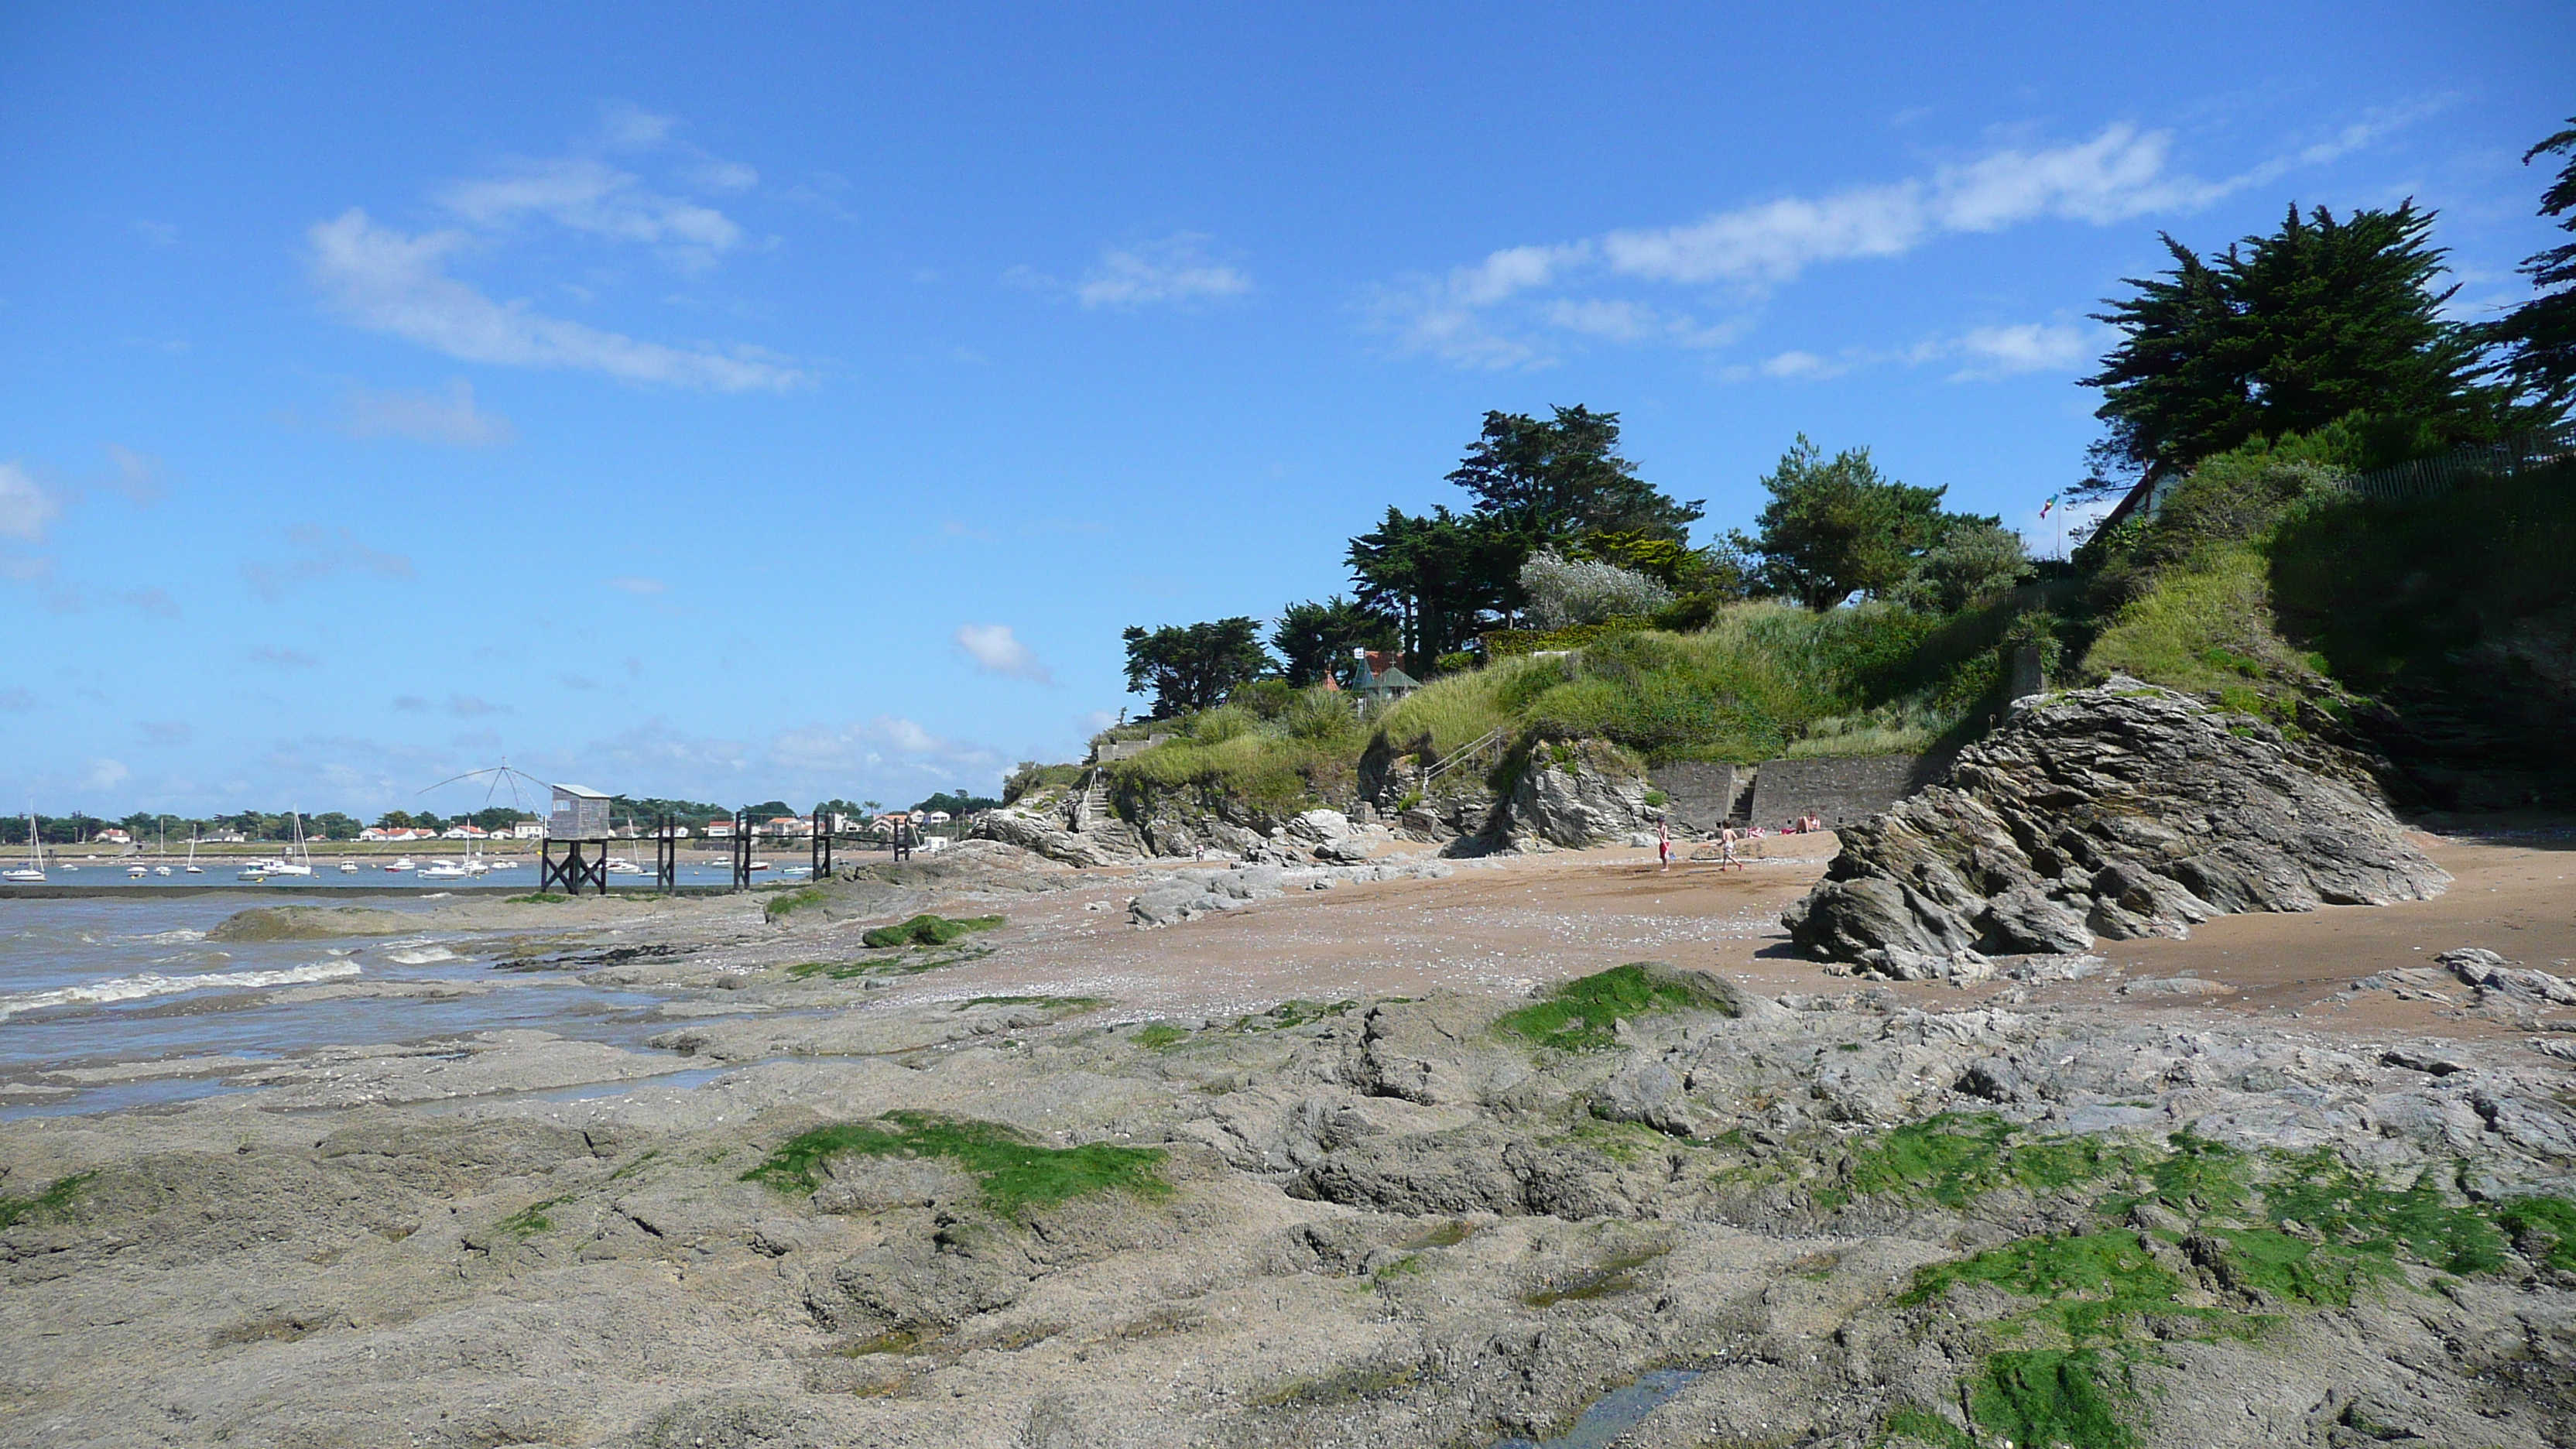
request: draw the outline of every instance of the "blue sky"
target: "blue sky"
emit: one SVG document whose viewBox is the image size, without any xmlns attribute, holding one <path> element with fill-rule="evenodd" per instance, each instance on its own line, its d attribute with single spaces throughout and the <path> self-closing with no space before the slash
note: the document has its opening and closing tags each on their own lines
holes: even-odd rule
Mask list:
<svg viewBox="0 0 2576 1449">
<path fill-rule="evenodd" d="M 987 788 L 1018 758 L 1067 758 L 1121 704 L 1119 628 L 1254 613 L 1344 589 L 1343 545 L 1385 509 L 1458 501 L 1442 479 L 1489 409 L 1616 409 L 1644 476 L 1737 527 L 1759 506 L 1757 479 L 1801 431 L 2033 531 L 2039 500 L 2079 474 L 2093 399 L 2072 383 L 2104 344 L 2085 312 L 2161 259 L 2160 228 L 2209 250 L 2304 205 L 2436 205 L 2470 316 L 2525 295 L 2513 264 L 2553 239 L 2520 152 L 2576 110 L 2576 12 L 2563 5 L 1126 8 L 434 6 L 0 6 L 0 791 L 47 811 L 467 808 L 474 792 L 421 786 L 496 761 L 631 794 L 908 800 L 950 784 Z"/>
</svg>

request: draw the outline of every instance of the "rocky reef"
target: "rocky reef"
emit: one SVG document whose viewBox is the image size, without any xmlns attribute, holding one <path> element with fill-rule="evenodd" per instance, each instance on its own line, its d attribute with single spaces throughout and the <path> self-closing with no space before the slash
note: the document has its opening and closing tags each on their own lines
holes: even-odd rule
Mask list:
<svg viewBox="0 0 2576 1449">
<path fill-rule="evenodd" d="M 2269 722 L 2119 677 L 2100 687 L 2025 699 L 1993 734 L 1962 751 L 1944 781 L 1845 831 L 1826 880 L 1782 918 L 1797 945 L 1810 955 L 1901 980 L 1981 973 L 1987 954 L 2084 952 L 2099 938 L 2178 935 L 2215 914 L 2311 910 L 2322 904 L 2383 904 L 2438 895 L 2449 878 L 2410 843 L 2382 801 L 2340 775 L 2323 750 L 2288 738 Z"/>
<path fill-rule="evenodd" d="M 2359 1043 L 2116 1007 L 1919 1009 L 1888 988 L 1771 1000 L 1711 974 L 1641 962 L 1512 998 L 1290 1003 L 1230 1020 L 1140 1021 L 1093 1000 L 932 1002 L 840 1016 L 866 1038 L 791 1044 L 818 1019 L 745 1020 L 729 1072 L 695 1088 L 389 1109 L 370 1087 L 280 1113 L 234 1099 L 181 1114 L 10 1128 L 0 1158 L 0 1269 L 12 1290 L 0 1413 L 13 1442 L 82 1444 L 603 1445 L 637 1449 L 822 1449 L 822 1445 L 1175 1446 L 1471 1445 L 1556 1433 L 1602 1395 L 1651 1371 L 1670 1394 L 1619 1441 L 1634 1446 L 2282 1445 L 2455 1444 L 2541 1449 L 2576 1437 L 2576 1121 L 2568 1064 L 2515 1041 Z M 2461 954 L 2452 980 L 2557 999 L 2510 964 Z"/>
</svg>

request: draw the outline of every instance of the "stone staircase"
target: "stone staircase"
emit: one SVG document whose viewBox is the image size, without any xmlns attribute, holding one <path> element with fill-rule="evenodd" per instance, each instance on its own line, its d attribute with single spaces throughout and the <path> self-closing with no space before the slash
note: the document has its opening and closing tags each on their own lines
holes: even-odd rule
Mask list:
<svg viewBox="0 0 2576 1449">
<path fill-rule="evenodd" d="M 1095 769 L 1090 775 L 1076 806 L 1073 827 L 1076 833 L 1089 833 L 1098 825 L 1113 818 L 1108 783 L 1104 772 Z"/>
<path fill-rule="evenodd" d="M 1427 769 L 1422 776 L 1422 785 L 1426 791 L 1443 776 L 1462 766 L 1479 765 L 1489 768 L 1499 759 L 1507 743 L 1505 731 L 1499 727 L 1443 757 Z"/>
<path fill-rule="evenodd" d="M 1730 801 L 1726 819 L 1729 824 L 1744 826 L 1751 824 L 1759 768 L 1747 768 L 1738 778 L 1734 798 Z"/>
</svg>

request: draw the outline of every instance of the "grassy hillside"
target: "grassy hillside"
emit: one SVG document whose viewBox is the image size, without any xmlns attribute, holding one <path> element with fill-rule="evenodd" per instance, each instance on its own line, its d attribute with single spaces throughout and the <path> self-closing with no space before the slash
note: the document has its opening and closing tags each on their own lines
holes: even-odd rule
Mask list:
<svg viewBox="0 0 2576 1449">
<path fill-rule="evenodd" d="M 2013 631 L 2047 633 L 2056 620 L 2044 608 L 2065 589 L 2031 586 L 1946 619 L 1879 602 L 1822 613 L 1767 601 L 1727 607 L 1705 630 L 1684 634 L 1645 629 L 1609 634 L 1567 654 L 1513 657 L 1441 677 L 1376 720 L 1358 720 L 1349 695 L 1266 684 L 1249 688 L 1221 708 L 1156 725 L 1175 738 L 1110 769 L 1123 790 L 1225 795 L 1273 810 L 1350 797 L 1363 757 L 1444 756 L 1498 729 L 1517 750 L 1540 738 L 1607 740 L 1648 763 L 1689 758 L 1749 762 L 1784 756 L 1918 752 L 1983 715 L 1999 681 L 1997 646 Z"/>
<path fill-rule="evenodd" d="M 2339 485 L 2338 475 L 2287 449 L 2256 449 L 2212 461 L 2176 492 L 2161 518 L 2100 550 L 2092 586 L 2101 628 L 2082 658 L 2086 675 L 2122 672 L 2286 720 L 2334 720 L 2347 742 L 2366 745 L 2398 767 L 2390 782 L 2420 804 L 2475 807 L 2572 802 L 2567 757 L 2576 705 L 2576 465 L 2558 465 L 2402 503 L 2371 500 Z"/>
<path fill-rule="evenodd" d="M 2553 796 L 2576 697 L 2576 470 L 2566 465 L 2406 504 L 2374 503 L 2345 487 L 2334 436 L 2250 445 L 2201 465 L 2156 516 L 2086 545 L 2074 575 L 1993 596 L 1947 617 L 1879 601 L 1819 613 L 1774 601 L 1732 604 L 1697 632 L 1597 630 L 1573 651 L 1510 657 L 1442 676 L 1377 720 L 1359 721 L 1348 695 L 1264 680 L 1213 711 L 1149 726 L 1173 739 L 1111 769 L 1123 799 L 1181 791 L 1282 812 L 1352 798 L 1363 772 L 1404 756 L 1439 759 L 1499 729 L 1517 757 L 1538 739 L 1604 739 L 1644 763 L 1917 752 L 1974 736 L 1993 718 L 2006 642 L 2039 643 L 2053 680 L 2094 681 L 2116 671 L 2226 702 L 2294 729 L 2324 725 L 2411 770 L 2425 803 L 2459 803 L 2463 774 L 2509 777 L 2469 791 L 2490 802 Z"/>
</svg>

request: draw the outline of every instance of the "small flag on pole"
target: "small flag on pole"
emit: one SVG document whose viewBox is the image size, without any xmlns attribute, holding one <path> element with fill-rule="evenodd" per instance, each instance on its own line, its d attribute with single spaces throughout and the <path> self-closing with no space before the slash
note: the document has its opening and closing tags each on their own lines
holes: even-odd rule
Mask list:
<svg viewBox="0 0 2576 1449">
<path fill-rule="evenodd" d="M 2040 512 L 2040 517 L 2047 517 L 2058 501 L 2058 495 L 2052 495 L 2044 502 Z"/>
</svg>

